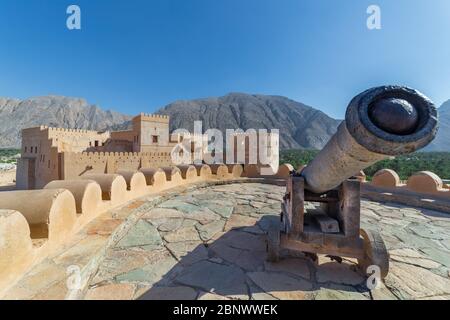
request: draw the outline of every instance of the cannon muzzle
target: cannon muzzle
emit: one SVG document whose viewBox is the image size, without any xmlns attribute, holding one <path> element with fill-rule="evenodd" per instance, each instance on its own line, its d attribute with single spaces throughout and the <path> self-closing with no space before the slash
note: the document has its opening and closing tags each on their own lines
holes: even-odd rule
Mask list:
<svg viewBox="0 0 450 320">
<path fill-rule="evenodd" d="M 306 188 L 315 193 L 323 193 L 337 187 L 345 180 L 375 163 L 388 157 L 411 153 L 424 147 L 430 143 L 436 135 L 438 127 L 438 119 L 436 106 L 428 98 L 416 90 L 405 87 L 395 86 L 385 86 L 370 89 L 356 96 L 350 103 L 347 109 L 345 121 L 340 124 L 337 132 L 318 155 L 301 173 L 305 180 Z"/>
</svg>

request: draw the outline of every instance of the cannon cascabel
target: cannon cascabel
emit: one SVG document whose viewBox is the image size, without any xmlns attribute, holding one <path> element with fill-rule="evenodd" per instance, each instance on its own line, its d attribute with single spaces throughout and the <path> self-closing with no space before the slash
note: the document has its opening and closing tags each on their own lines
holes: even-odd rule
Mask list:
<svg viewBox="0 0 450 320">
<path fill-rule="evenodd" d="M 340 124 L 336 133 L 322 150 L 301 173 L 305 180 L 307 189 L 316 193 L 323 193 L 333 189 L 341 184 L 345 179 L 381 160 L 393 156 L 411 153 L 424 147 L 430 143 L 436 135 L 438 127 L 438 119 L 436 106 L 426 96 L 414 89 L 398 86 L 384 86 L 370 89 L 356 96 L 350 103 L 347 109 L 345 121 Z"/>
</svg>

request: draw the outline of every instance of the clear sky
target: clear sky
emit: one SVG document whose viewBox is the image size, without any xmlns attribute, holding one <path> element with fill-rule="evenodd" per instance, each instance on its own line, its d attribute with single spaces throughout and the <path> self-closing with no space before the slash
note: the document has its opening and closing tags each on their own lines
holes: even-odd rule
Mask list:
<svg viewBox="0 0 450 320">
<path fill-rule="evenodd" d="M 318 108 L 335 117 L 342 118 L 349 100 L 358 93 L 372 86 L 387 84 L 404 84 L 420 89 L 439 105 L 450 97 L 450 0 L 440 0 L 193 0 L 0 0 L 0 96 L 18 98 L 54 94 L 86 98 L 92 104 L 130 114 L 153 111 L 175 100 L 225 95 L 230 92 L 241 92 L 283 95 Z M 72 3 L 81 7 L 82 29 L 70 31 L 66 26 L 66 9 Z M 367 8 L 371 3 L 381 7 L 382 30 L 368 30 L 366 26 Z"/>
</svg>

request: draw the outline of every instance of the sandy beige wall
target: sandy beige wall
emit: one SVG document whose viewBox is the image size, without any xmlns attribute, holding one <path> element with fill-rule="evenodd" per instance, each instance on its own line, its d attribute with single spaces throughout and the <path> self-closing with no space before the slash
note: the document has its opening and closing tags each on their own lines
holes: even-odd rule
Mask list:
<svg viewBox="0 0 450 320">
<path fill-rule="evenodd" d="M 123 175 L 117 174 L 93 174 L 84 176 L 84 180 L 77 179 L 73 180 L 54 181 L 41 190 L 0 192 L 0 262 L 0 294 L 19 279 L 24 272 L 59 248 L 90 221 L 100 214 L 115 207 L 123 205 L 132 199 L 184 184 L 207 180 L 238 179 L 239 173 L 243 173 L 242 166 L 231 166 L 219 165 L 212 170 L 208 165 L 195 166 L 167 167 L 161 169 L 141 169 L 141 172 L 133 171 L 123 171 Z M 284 177 L 286 173 L 284 166 L 280 172 Z M 35 240 L 39 241 L 36 246 L 32 245 Z M 129 154 L 121 156 L 135 156 Z"/>
<path fill-rule="evenodd" d="M 122 170 L 127 171 L 137 171 L 141 168 L 158 167 L 171 165 L 171 158 L 169 152 L 128 153 L 115 153 L 101 152 L 99 153 L 65 153 L 61 155 L 62 165 L 63 179 L 78 179 L 82 176 L 88 174 L 114 173 Z"/>
<path fill-rule="evenodd" d="M 418 172 L 414 174 L 405 182 L 401 181 L 398 174 L 394 171 L 389 169 L 382 169 L 375 174 L 369 185 L 376 187 L 389 190 L 393 192 L 406 192 L 419 194 L 433 197 L 450 199 L 450 190 L 448 185 L 444 184 L 441 178 L 432 172 L 426 171 Z"/>
</svg>

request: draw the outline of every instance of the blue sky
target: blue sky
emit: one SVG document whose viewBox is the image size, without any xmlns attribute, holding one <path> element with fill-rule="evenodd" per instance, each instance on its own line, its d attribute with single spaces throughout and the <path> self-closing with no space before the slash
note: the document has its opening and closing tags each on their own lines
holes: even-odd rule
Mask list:
<svg viewBox="0 0 450 320">
<path fill-rule="evenodd" d="M 418 88 L 439 104 L 450 98 L 450 0 L 347 0 L 343 1 L 305 0 L 73 0 L 0 0 L 0 96 L 22 98 L 51 94 L 81 97 L 104 108 L 131 114 L 151 112 L 175 100 L 225 95 L 230 92 L 241 92 L 283 95 L 321 109 L 332 116 L 342 118 L 349 100 L 358 93 L 372 86 L 387 84 L 403 84 Z M 66 28 L 66 8 L 71 4 L 80 5 L 82 12 L 82 30 L 70 31 Z M 367 8 L 372 3 L 381 7 L 382 29 L 369 31 L 366 26 Z"/>
</svg>

